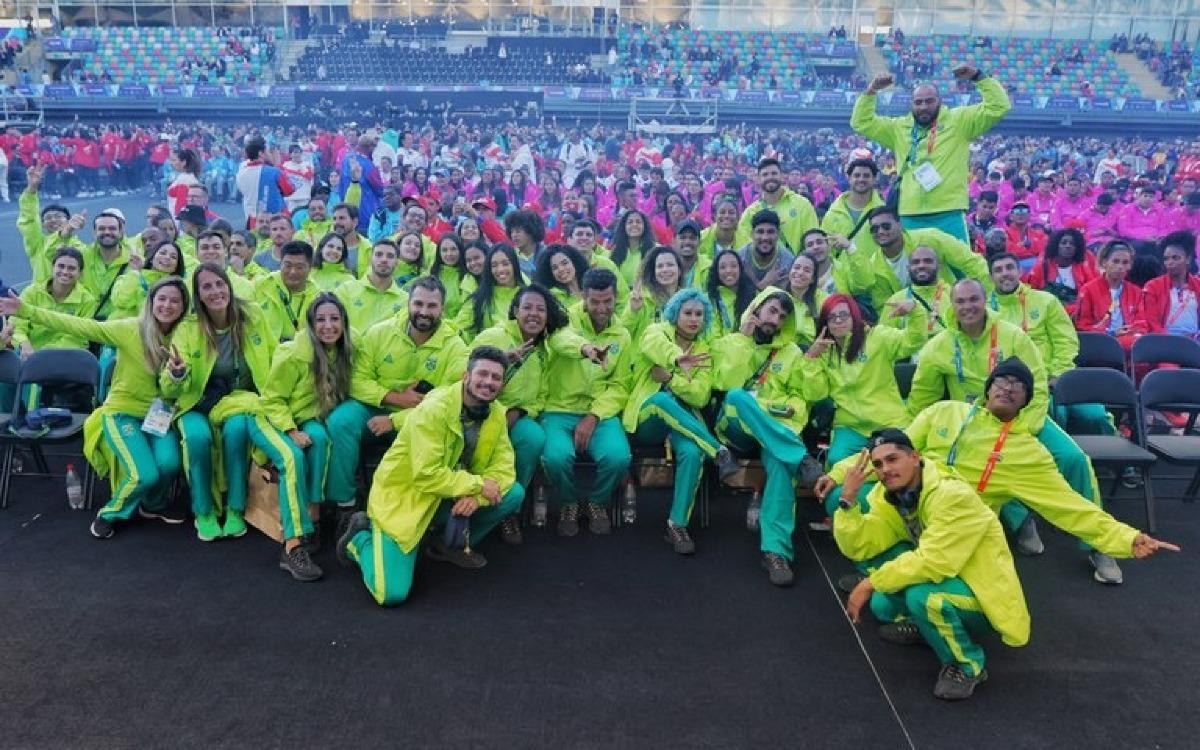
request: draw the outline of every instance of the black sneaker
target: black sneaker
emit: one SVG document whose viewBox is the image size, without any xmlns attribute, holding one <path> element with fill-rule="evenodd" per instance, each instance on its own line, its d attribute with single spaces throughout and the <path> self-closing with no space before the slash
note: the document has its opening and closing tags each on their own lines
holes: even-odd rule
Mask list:
<svg viewBox="0 0 1200 750">
<path fill-rule="evenodd" d="M 925 642 L 917 625 L 908 619 L 884 624 L 879 627 L 878 634 L 883 641 L 897 645 L 908 646 L 921 644 Z"/>
<path fill-rule="evenodd" d="M 169 507 L 159 510 L 154 510 L 148 509 L 144 506 L 139 506 L 138 513 L 141 518 L 149 520 L 155 520 L 172 525 L 177 525 L 185 523 L 187 519 L 187 514 L 181 510 L 176 509 Z"/>
<path fill-rule="evenodd" d="M 312 560 L 306 548 L 302 542 L 289 551 L 284 547 L 281 551 L 279 567 L 287 572 L 296 580 L 302 582 L 313 582 L 322 578 L 323 572 L 319 566 Z"/>
<path fill-rule="evenodd" d="M 776 553 L 767 552 L 762 555 L 760 566 L 769 573 L 769 582 L 775 586 L 784 587 L 791 586 L 794 582 L 794 574 L 787 559 Z"/>
<path fill-rule="evenodd" d="M 812 454 L 806 454 L 800 465 L 798 475 L 798 480 L 801 485 L 805 487 L 810 487 L 814 486 L 819 478 L 825 473 L 822 464 Z"/>
<path fill-rule="evenodd" d="M 579 531 L 579 506 L 574 503 L 567 503 L 560 507 L 557 529 L 558 535 L 562 537 L 573 537 L 577 535 Z"/>
<path fill-rule="evenodd" d="M 350 522 L 354 515 L 358 512 L 355 505 L 351 504 L 346 506 L 337 506 L 335 528 L 335 539 L 342 539 Z"/>
<path fill-rule="evenodd" d="M 441 539 L 434 539 L 426 547 L 426 553 L 429 558 L 437 561 L 449 563 L 461 568 L 471 570 L 482 568 L 487 564 L 486 558 L 476 551 L 463 548 L 457 548 L 447 547 Z"/>
<path fill-rule="evenodd" d="M 987 680 L 986 668 L 974 677 L 969 676 L 956 664 L 950 664 L 941 669 L 933 692 L 936 698 L 948 701 L 964 700 L 970 698 L 977 686 Z"/>
<path fill-rule="evenodd" d="M 309 534 L 303 535 L 301 543 L 306 549 L 310 556 L 315 555 L 321 550 L 320 525 L 317 521 L 313 521 L 313 531 Z"/>
<path fill-rule="evenodd" d="M 593 534 L 600 535 L 609 535 L 612 531 L 612 527 L 607 508 L 601 505 L 594 503 L 587 503 L 588 530 Z"/>
<path fill-rule="evenodd" d="M 689 534 L 687 527 L 681 526 L 676 526 L 668 522 L 667 529 L 664 539 L 671 544 L 675 552 L 682 555 L 690 555 L 695 553 L 695 544 Z"/>
<path fill-rule="evenodd" d="M 720 481 L 724 482 L 731 476 L 739 471 L 741 467 L 739 463 L 728 448 L 723 447 L 718 450 L 715 458 L 715 462 L 717 467 Z"/>
<path fill-rule="evenodd" d="M 850 573 L 842 576 L 837 579 L 837 588 L 846 594 L 850 594 L 864 578 L 861 574 L 855 573 Z"/>
<path fill-rule="evenodd" d="M 367 512 L 355 512 L 347 514 L 345 529 L 338 538 L 336 549 L 337 558 L 341 564 L 348 566 L 355 564 L 354 560 L 348 556 L 348 545 L 359 532 L 369 530 L 371 526 Z"/>
<path fill-rule="evenodd" d="M 89 528 L 90 533 L 95 539 L 102 540 L 111 538 L 115 532 L 113 524 L 99 515 L 97 515 L 94 519 Z"/>
<path fill-rule="evenodd" d="M 501 538 L 504 543 L 513 546 L 520 545 L 523 541 L 523 537 L 518 519 L 516 515 L 510 515 L 503 520 L 500 525 Z"/>
</svg>

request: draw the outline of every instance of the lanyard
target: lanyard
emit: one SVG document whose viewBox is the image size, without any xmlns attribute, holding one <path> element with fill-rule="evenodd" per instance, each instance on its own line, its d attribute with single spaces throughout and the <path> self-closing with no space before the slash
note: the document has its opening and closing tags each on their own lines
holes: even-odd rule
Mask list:
<svg viewBox="0 0 1200 750">
<path fill-rule="evenodd" d="M 770 367 L 779 351 L 779 349 L 773 349 L 767 359 L 759 369 L 753 378 L 754 383 L 750 390 L 757 390 L 762 387 L 770 373 Z"/>
<path fill-rule="evenodd" d="M 954 361 L 957 377 L 960 383 L 965 383 L 965 374 L 961 344 L 959 338 L 955 335 L 954 340 L 955 350 Z M 993 325 L 990 335 L 990 346 L 987 372 L 990 374 L 995 367 L 997 355 L 997 332 L 998 326 Z"/>
<path fill-rule="evenodd" d="M 939 280 L 935 288 L 933 303 L 931 306 L 922 296 L 916 294 L 912 285 L 908 289 L 908 296 L 921 304 L 924 309 L 930 314 L 927 318 L 927 333 L 932 333 L 936 324 L 942 324 L 944 328 L 944 323 L 940 315 L 940 299 L 945 289 L 945 284 Z"/>
<path fill-rule="evenodd" d="M 993 447 L 977 485 L 977 492 L 981 493 L 986 489 L 996 465 L 1000 458 L 1009 433 L 1015 420 L 1011 420 L 1004 423 L 996 442 Z M 957 457 L 959 443 L 978 410 L 979 406 L 977 402 L 972 406 L 948 453 L 946 464 L 949 467 L 954 467 Z"/>
<path fill-rule="evenodd" d="M 1164 327 L 1169 329 L 1183 314 L 1187 309 L 1194 298 L 1190 290 L 1186 289 L 1177 290 L 1171 289 L 1173 295 L 1177 293 L 1178 297 L 1176 301 L 1177 305 L 1174 310 L 1167 319 Z"/>
<path fill-rule="evenodd" d="M 298 316 L 291 310 L 291 300 L 290 295 L 285 294 L 283 290 L 277 288 L 277 292 L 280 300 L 283 304 L 284 310 L 288 317 L 294 332 L 299 330 L 299 325 Z M 305 295 L 300 295 L 300 307 L 303 307 L 304 299 Z"/>
<path fill-rule="evenodd" d="M 1018 297 L 1021 308 L 1021 328 L 1023 332 L 1028 332 L 1027 300 L 1024 290 L 1018 292 Z M 999 312 L 999 304 L 998 295 L 993 291 L 990 298 L 991 306 L 993 311 Z"/>
<path fill-rule="evenodd" d="M 911 132 L 911 143 L 910 150 L 907 161 L 910 165 L 915 163 L 917 147 L 921 139 L 920 132 L 918 125 L 914 122 Z M 928 131 L 927 144 L 927 157 L 932 155 L 936 142 L 938 122 L 935 120 L 931 125 Z"/>
</svg>

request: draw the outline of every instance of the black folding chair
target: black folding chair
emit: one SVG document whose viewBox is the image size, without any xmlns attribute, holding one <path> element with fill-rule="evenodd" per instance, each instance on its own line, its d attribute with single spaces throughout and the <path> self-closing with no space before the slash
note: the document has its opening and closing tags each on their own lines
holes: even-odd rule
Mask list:
<svg viewBox="0 0 1200 750">
<path fill-rule="evenodd" d="M 1135 339 L 1131 351 L 1131 359 L 1135 369 L 1138 364 L 1147 364 L 1153 366 L 1161 364 L 1172 364 L 1185 368 L 1200 369 L 1200 344 L 1187 337 L 1168 334 L 1147 334 Z"/>
<path fill-rule="evenodd" d="M 48 349 L 35 352 L 22 364 L 16 386 L 16 394 L 11 418 L 6 431 L 15 445 L 10 447 L 26 447 L 33 453 L 37 471 L 23 471 L 22 476 L 61 476 L 50 472 L 41 446 L 71 442 L 82 433 L 83 426 L 90 413 L 72 410 L 70 424 L 59 427 L 32 429 L 24 425 L 22 394 L 26 386 L 38 386 L 43 392 L 66 386 L 85 390 L 93 400 L 99 375 L 99 367 L 95 356 L 85 349 Z M 0 480 L 0 508 L 7 507 L 12 476 L 10 455 Z M 87 507 L 91 506 L 95 475 L 84 460 L 83 489 Z"/>
<path fill-rule="evenodd" d="M 16 402 L 15 400 L 0 403 L 0 436 L 0 485 L 1 489 L 3 485 L 3 478 L 8 476 L 11 470 L 15 451 L 16 439 L 10 434 L 8 429 L 12 419 L 12 408 Z M 21 359 L 15 350 L 0 350 L 0 385 L 15 389 L 15 398 L 19 398 L 20 390 L 18 386 L 20 381 Z M 6 507 L 5 498 L 0 494 L 0 507 Z"/>
<path fill-rule="evenodd" d="M 1145 440 L 1149 450 L 1166 461 L 1179 465 L 1196 467 L 1196 472 L 1184 493 L 1184 502 L 1194 502 L 1196 494 L 1200 489 L 1200 435 L 1195 432 L 1195 424 L 1200 412 L 1200 369 L 1163 369 L 1151 372 L 1143 379 L 1139 393 L 1142 409 L 1185 413 L 1189 419 L 1182 435 L 1148 435 Z"/>
<path fill-rule="evenodd" d="M 1145 449 L 1145 438 L 1140 405 L 1132 381 L 1123 372 L 1101 367 L 1085 367 L 1068 371 L 1060 377 L 1055 390 L 1056 403 L 1060 405 L 1090 404 L 1099 403 L 1112 412 L 1117 422 L 1122 413 L 1129 413 L 1133 439 L 1129 440 L 1119 435 L 1091 435 L 1071 434 L 1074 440 L 1095 465 L 1112 468 L 1116 474 L 1110 494 L 1114 493 L 1119 485 L 1122 469 L 1131 466 L 1137 468 L 1143 478 L 1143 490 L 1148 530 L 1154 532 L 1156 525 L 1153 489 L 1150 474 L 1156 456 Z"/>
<path fill-rule="evenodd" d="M 1076 358 L 1076 366 L 1086 368 L 1105 368 L 1126 371 L 1126 356 L 1124 350 L 1116 338 L 1103 333 L 1089 332 L 1080 332 L 1078 336 L 1079 342 L 1079 352 Z"/>
</svg>

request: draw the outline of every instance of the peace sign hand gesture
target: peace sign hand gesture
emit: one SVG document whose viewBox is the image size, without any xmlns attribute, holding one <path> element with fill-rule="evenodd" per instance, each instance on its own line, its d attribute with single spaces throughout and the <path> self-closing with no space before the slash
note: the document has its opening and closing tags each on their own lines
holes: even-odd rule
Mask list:
<svg viewBox="0 0 1200 750">
<path fill-rule="evenodd" d="M 843 508 L 852 508 L 857 502 L 857 496 L 864 482 L 873 471 L 871 464 L 870 453 L 868 449 L 864 448 L 853 465 L 847 472 L 843 482 L 840 503 Z"/>
<path fill-rule="evenodd" d="M 186 362 L 178 351 L 176 346 L 172 344 L 169 351 L 164 348 L 161 353 L 166 357 L 165 365 L 173 379 L 180 380 L 186 375 L 188 367 Z"/>
<path fill-rule="evenodd" d="M 827 328 L 822 328 L 821 332 L 811 345 L 805 354 L 806 358 L 812 359 L 816 359 L 823 355 L 834 343 L 833 339 L 829 337 Z"/>
</svg>

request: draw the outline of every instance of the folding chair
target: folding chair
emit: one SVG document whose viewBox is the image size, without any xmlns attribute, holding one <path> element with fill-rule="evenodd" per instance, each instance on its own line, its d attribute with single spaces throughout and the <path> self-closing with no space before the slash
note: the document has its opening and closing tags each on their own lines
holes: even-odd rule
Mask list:
<svg viewBox="0 0 1200 750">
<path fill-rule="evenodd" d="M 1119 435 L 1089 435 L 1071 434 L 1074 440 L 1095 465 L 1113 468 L 1116 473 L 1110 494 L 1115 493 L 1121 479 L 1121 470 L 1131 465 L 1139 470 L 1143 480 L 1143 489 L 1148 531 L 1154 532 L 1156 525 L 1153 490 L 1150 475 L 1156 457 L 1145 449 L 1145 437 L 1140 405 L 1132 381 L 1122 372 L 1107 368 L 1085 367 L 1066 372 L 1060 378 L 1055 389 L 1055 401 L 1061 405 L 1100 403 L 1117 417 L 1123 412 L 1129 412 L 1133 439 L 1129 440 Z"/>
<path fill-rule="evenodd" d="M 1079 353 L 1076 358 L 1076 366 L 1084 368 L 1105 368 L 1126 371 L 1126 354 L 1117 339 L 1106 334 L 1093 332 L 1079 332 L 1078 336 L 1079 342 Z"/>
<path fill-rule="evenodd" d="M 21 366 L 21 361 L 17 352 L 13 350 L 1 350 L 0 355 L 0 387 L 6 386 L 15 389 L 14 399 L 2 405 L 3 410 L 0 414 L 0 469 L 0 486 L 2 486 L 3 478 L 8 476 L 11 471 L 16 442 L 8 430 L 13 415 L 11 409 L 20 393 L 19 385 Z M 3 496 L 0 496 L 0 507 L 6 507 Z"/>
<path fill-rule="evenodd" d="M 3 474 L 0 478 L 0 508 L 7 507 L 12 476 L 11 469 L 11 450 L 18 446 L 27 446 L 33 454 L 37 471 L 24 471 L 23 476 L 59 476 L 50 472 L 41 446 L 70 442 L 82 433 L 84 422 L 91 413 L 71 411 L 71 423 L 67 426 L 34 430 L 26 427 L 23 422 L 22 393 L 26 385 L 36 385 L 44 389 L 65 386 L 79 386 L 87 389 L 93 399 L 99 375 L 98 361 L 89 351 L 82 349 L 46 349 L 32 354 L 21 367 L 17 383 L 12 417 L 9 421 L 7 432 L 14 445 L 9 448 Z M 95 476 L 89 465 L 84 461 L 84 494 L 87 507 L 91 507 Z"/>
<path fill-rule="evenodd" d="M 1200 344 L 1187 337 L 1168 334 L 1147 334 L 1135 339 L 1131 351 L 1132 364 L 1136 368 L 1138 364 L 1146 364 L 1153 366 L 1164 364 L 1171 364 L 1186 368 L 1200 369 Z"/>
<path fill-rule="evenodd" d="M 1194 502 L 1196 494 L 1200 489 L 1200 435 L 1195 432 L 1195 424 L 1200 411 L 1200 370 L 1188 369 L 1166 369 L 1152 371 L 1143 379 L 1139 394 L 1142 410 L 1174 411 L 1188 414 L 1188 423 L 1183 435 L 1147 435 L 1146 442 L 1149 450 L 1170 463 L 1186 466 L 1195 466 L 1197 470 L 1184 493 L 1184 502 Z"/>
</svg>

